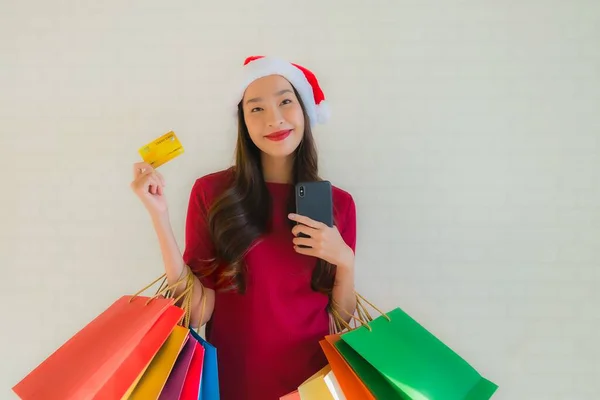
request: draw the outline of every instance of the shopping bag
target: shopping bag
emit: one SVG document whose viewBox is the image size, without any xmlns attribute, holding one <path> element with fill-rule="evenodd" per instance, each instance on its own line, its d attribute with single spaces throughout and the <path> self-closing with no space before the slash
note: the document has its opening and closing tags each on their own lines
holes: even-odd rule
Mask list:
<svg viewBox="0 0 600 400">
<path fill-rule="evenodd" d="M 118 368 L 103 387 L 94 395 L 94 400 L 109 400 L 122 398 L 131 386 L 134 381 L 147 367 L 164 343 L 174 328 L 184 315 L 184 310 L 175 306 L 170 306 L 142 339 L 139 344 L 125 361 Z"/>
<path fill-rule="evenodd" d="M 189 399 L 210 400 L 219 400 L 220 396 L 219 388 L 217 354 L 216 348 L 201 337 L 190 325 L 191 305 L 193 295 L 194 283 L 193 274 L 188 267 L 188 278 L 186 288 L 187 294 L 183 301 L 183 306 L 186 310 L 186 318 L 183 325 L 189 328 L 188 334 L 190 339 L 198 349 L 199 358 L 192 357 L 192 361 L 187 373 L 180 396 L 181 400 Z M 200 320 L 203 320 L 203 316 L 206 308 L 206 296 L 202 296 Z"/>
<path fill-rule="evenodd" d="M 153 359 L 139 381 L 135 386 L 132 391 L 126 398 L 133 400 L 145 400 L 158 399 L 166 383 L 178 357 L 188 338 L 188 329 L 182 326 L 176 326 L 165 343 Z"/>
<path fill-rule="evenodd" d="M 175 326 L 168 338 L 156 355 L 124 397 L 128 399 L 154 400 L 161 399 L 178 399 L 181 393 L 185 379 L 188 373 L 190 363 L 193 356 L 194 342 L 191 338 L 189 327 L 191 299 L 194 279 L 190 269 L 181 281 L 185 282 L 185 289 L 174 302 L 178 303 L 182 298 L 181 307 L 185 312 L 184 316 L 180 321 L 181 325 Z M 167 289 L 170 291 L 173 285 Z"/>
<path fill-rule="evenodd" d="M 190 364 L 189 370 L 185 380 L 180 398 L 180 400 L 198 400 L 199 396 L 200 380 L 202 372 L 204 356 L 204 349 L 200 343 L 193 337 L 189 340 L 194 342 L 194 352 Z"/>
<path fill-rule="evenodd" d="M 288 394 L 281 397 L 280 398 L 279 400 L 301 400 L 299 392 L 297 390 L 293 392 Z"/>
<path fill-rule="evenodd" d="M 404 400 L 411 398 L 405 396 L 395 388 L 393 383 L 387 380 L 377 369 L 367 362 L 358 354 L 343 340 L 338 340 L 334 345 L 336 349 L 343 357 L 348 364 L 376 399 L 387 399 L 391 400 L 400 399 Z"/>
<path fill-rule="evenodd" d="M 364 325 L 341 334 L 341 340 L 336 343 L 336 347 L 378 399 L 381 382 L 387 382 L 388 386 L 384 386 L 386 391 L 392 389 L 395 393 L 387 393 L 385 399 L 436 400 L 488 400 L 499 387 L 480 375 L 471 365 L 402 310 L 398 308 L 369 321 L 362 321 Z M 365 310 L 362 301 L 368 302 L 362 296 L 358 295 L 357 309 Z M 365 368 L 362 374 L 357 369 Z"/>
<path fill-rule="evenodd" d="M 333 334 L 325 337 L 320 343 L 322 349 L 339 383 L 339 385 L 347 400 L 375 400 L 375 398 L 344 358 L 338 351 L 334 345 L 340 340 L 340 334 Z"/>
<path fill-rule="evenodd" d="M 328 388 L 323 378 L 331 369 L 329 365 L 327 365 L 310 377 L 298 387 L 298 392 L 301 400 L 333 400 L 333 397 Z"/>
<path fill-rule="evenodd" d="M 204 349 L 204 359 L 202 373 L 200 380 L 199 396 L 198 400 L 219 400 L 220 396 L 218 372 L 217 349 L 205 340 L 196 332 L 192 329 L 190 331 L 192 336 L 201 344 Z"/>
<path fill-rule="evenodd" d="M 336 376 L 333 370 L 330 370 L 327 374 L 323 379 L 329 390 L 334 400 L 348 400 L 341 388 L 338 381 Z"/>
<path fill-rule="evenodd" d="M 328 364 L 310 377 L 298 387 L 298 393 L 301 400 L 346 400 L 346 398 L 342 392 L 330 366 Z"/>
<path fill-rule="evenodd" d="M 185 344 L 178 356 L 175 364 L 159 397 L 160 400 L 179 399 L 182 391 L 185 380 L 186 379 L 197 342 L 191 336 L 189 332 Z"/>
<path fill-rule="evenodd" d="M 68 340 L 13 387 L 13 391 L 23 400 L 33 399 L 60 400 L 93 398 L 102 388 L 168 308 L 174 304 L 174 300 L 169 298 L 151 298 L 140 296 L 122 296 L 104 311 Z"/>
</svg>

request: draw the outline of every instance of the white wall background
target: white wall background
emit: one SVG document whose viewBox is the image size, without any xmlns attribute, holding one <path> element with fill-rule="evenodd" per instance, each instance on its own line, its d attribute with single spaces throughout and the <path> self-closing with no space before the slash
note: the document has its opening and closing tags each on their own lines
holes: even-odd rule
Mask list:
<svg viewBox="0 0 600 400">
<path fill-rule="evenodd" d="M 170 1 L 36 1 L 4 1 L 0 7 L 1 265 L 3 276 L 0 380 L 2 398 L 14 398 L 9 388 L 120 295 L 136 291 L 161 273 L 161 260 L 149 219 L 128 186 L 139 146 L 173 128 L 185 146 L 186 154 L 164 167 L 174 228 L 181 244 L 189 189 L 197 176 L 230 165 L 236 129 L 228 113 L 226 83 L 248 54 L 276 54 L 311 67 L 318 74 L 333 110 L 332 123 L 316 130 L 324 176 L 353 193 L 358 207 L 359 226 L 357 288 L 386 310 L 400 305 L 501 387 L 497 399 L 597 399 L 600 388 L 600 205 L 600 4 L 596 1 L 341 1 Z"/>
</svg>

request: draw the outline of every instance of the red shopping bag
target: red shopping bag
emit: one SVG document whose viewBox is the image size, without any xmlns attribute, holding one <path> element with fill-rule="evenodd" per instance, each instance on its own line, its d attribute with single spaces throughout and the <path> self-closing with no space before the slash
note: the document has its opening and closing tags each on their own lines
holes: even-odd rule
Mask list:
<svg viewBox="0 0 600 400">
<path fill-rule="evenodd" d="M 21 399 L 68 400 L 114 398 L 113 394 L 119 394 L 131 389 L 158 350 L 182 317 L 189 319 L 189 312 L 174 306 L 183 296 L 189 296 L 192 286 L 193 278 L 190 270 L 187 276 L 170 286 L 163 287 L 167 277 L 164 274 L 136 294 L 121 297 L 67 341 L 12 388 Z M 138 295 L 162 279 L 163 283 L 155 295 L 150 297 Z M 186 288 L 177 300 L 172 298 L 172 290 L 185 281 Z"/>
<path fill-rule="evenodd" d="M 185 379 L 181 395 L 179 400 L 198 400 L 199 396 L 199 391 L 205 351 L 203 346 L 194 339 L 194 351 L 188 372 L 188 374 Z"/>
<path fill-rule="evenodd" d="M 130 355 L 108 380 L 107 382 L 94 397 L 94 400 L 104 400 L 121 399 L 130 388 L 132 384 L 140 375 L 140 371 L 144 371 L 167 339 L 174 328 L 184 315 L 184 310 L 175 306 L 170 306 L 160 318 Z"/>
<path fill-rule="evenodd" d="M 158 298 L 148 302 L 148 297 L 123 296 L 61 346 L 23 379 L 13 387 L 13 391 L 23 400 L 31 399 L 58 400 L 91 398 L 102 389 L 112 375 L 132 352 L 155 323 L 173 303 L 174 299 Z"/>
<path fill-rule="evenodd" d="M 184 383 L 188 375 L 189 369 L 197 343 L 189 333 L 188 333 L 185 345 L 182 349 L 170 374 L 160 394 L 159 400 L 179 399 L 181 395 Z"/>
</svg>

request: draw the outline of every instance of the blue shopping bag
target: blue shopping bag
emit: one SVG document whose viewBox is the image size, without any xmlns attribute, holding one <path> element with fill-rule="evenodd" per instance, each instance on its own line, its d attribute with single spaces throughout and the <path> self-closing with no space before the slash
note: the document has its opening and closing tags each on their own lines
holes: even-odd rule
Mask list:
<svg viewBox="0 0 600 400">
<path fill-rule="evenodd" d="M 218 371 L 217 352 L 216 348 L 205 340 L 194 330 L 190 329 L 192 335 L 203 347 L 205 351 L 202 374 L 200 382 L 200 387 L 198 400 L 220 400 L 219 386 Z"/>
</svg>

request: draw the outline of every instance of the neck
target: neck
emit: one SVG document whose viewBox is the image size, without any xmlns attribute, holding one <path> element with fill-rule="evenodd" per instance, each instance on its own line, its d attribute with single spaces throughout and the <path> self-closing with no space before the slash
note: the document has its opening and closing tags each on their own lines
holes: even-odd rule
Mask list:
<svg viewBox="0 0 600 400">
<path fill-rule="evenodd" d="M 267 182 L 276 183 L 284 183 L 288 184 L 293 182 L 292 176 L 294 161 L 293 156 L 279 158 L 271 157 L 263 153 L 262 156 L 262 167 L 264 180 Z"/>
</svg>

